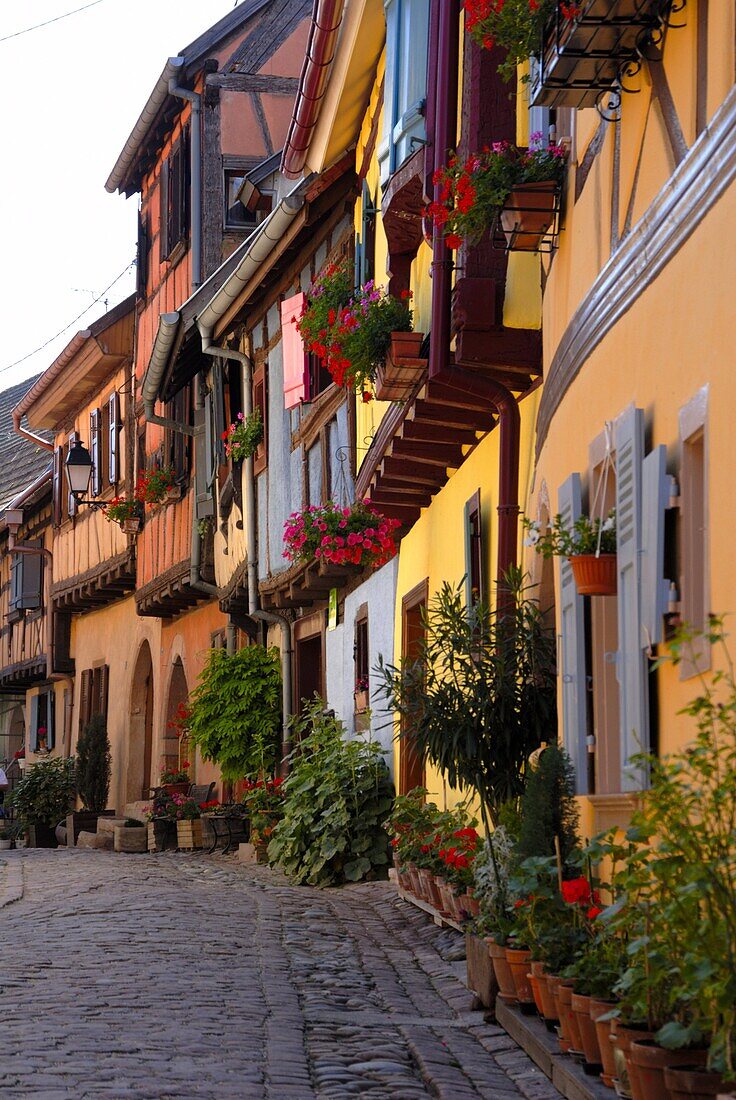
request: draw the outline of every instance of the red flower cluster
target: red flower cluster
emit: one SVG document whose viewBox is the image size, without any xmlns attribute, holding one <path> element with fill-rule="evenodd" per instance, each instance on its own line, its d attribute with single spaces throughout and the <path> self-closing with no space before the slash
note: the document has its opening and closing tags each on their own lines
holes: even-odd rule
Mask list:
<svg viewBox="0 0 736 1100">
<path fill-rule="evenodd" d="M 469 868 L 474 858 L 478 840 L 478 833 L 473 827 L 468 827 L 453 831 L 452 838 L 458 843 L 449 847 L 441 848 L 438 853 L 441 860 L 450 868 L 461 870 Z"/>
<path fill-rule="evenodd" d="M 219 806 L 220 804 L 218 799 L 214 799 L 212 800 L 206 801 L 199 804 L 199 808 L 203 811 L 207 811 L 215 808 Z"/>
<path fill-rule="evenodd" d="M 285 544 L 284 557 L 291 561 L 324 560 L 337 565 L 351 564 L 378 568 L 395 556 L 397 549 L 393 533 L 401 524 L 398 520 L 385 517 L 364 501 L 342 509 L 331 502 L 321 507 L 311 506 L 301 513 L 293 513 L 285 524 L 284 539 Z"/>
<path fill-rule="evenodd" d="M 599 892 L 591 889 L 591 885 L 585 877 L 581 876 L 575 879 L 563 881 L 561 885 L 562 897 L 566 904 L 579 906 L 586 909 L 586 915 L 589 920 L 594 920 L 602 911 Z"/>
</svg>

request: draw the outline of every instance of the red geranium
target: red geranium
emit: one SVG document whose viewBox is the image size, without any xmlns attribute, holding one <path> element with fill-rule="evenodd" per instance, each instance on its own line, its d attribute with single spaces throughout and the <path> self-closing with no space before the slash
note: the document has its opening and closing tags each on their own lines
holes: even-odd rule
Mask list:
<svg viewBox="0 0 736 1100">
<path fill-rule="evenodd" d="M 591 899 L 591 888 L 588 880 L 584 877 L 580 877 L 575 879 L 563 881 L 561 885 L 561 889 L 563 900 L 570 905 L 575 904 L 586 905 L 590 903 Z"/>
</svg>

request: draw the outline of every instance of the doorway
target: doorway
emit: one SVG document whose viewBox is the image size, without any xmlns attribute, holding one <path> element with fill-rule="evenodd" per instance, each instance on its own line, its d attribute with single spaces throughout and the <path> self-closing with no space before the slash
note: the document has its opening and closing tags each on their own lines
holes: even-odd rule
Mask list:
<svg viewBox="0 0 736 1100">
<path fill-rule="evenodd" d="M 152 785 L 151 777 L 153 733 L 153 667 L 150 646 L 145 640 L 141 645 L 135 665 L 131 693 L 128 738 L 127 768 L 124 782 L 126 803 L 147 799 Z"/>
<path fill-rule="evenodd" d="M 313 702 L 315 694 L 325 700 L 324 670 L 324 616 L 318 613 L 299 620 L 294 624 L 295 675 L 294 692 L 295 713 L 302 715 L 305 705 Z"/>
<path fill-rule="evenodd" d="M 162 758 L 162 769 L 173 771 L 179 770 L 186 761 L 190 764 L 190 777 L 194 783 L 194 754 L 190 752 L 188 736 L 181 733 L 182 712 L 188 703 L 188 685 L 181 658 L 177 657 L 173 664 L 169 688 L 166 713 L 166 724 L 164 732 Z"/>
<path fill-rule="evenodd" d="M 426 636 L 425 619 L 428 602 L 428 581 L 424 580 L 402 598 L 402 622 L 401 651 L 402 661 L 410 661 L 419 659 L 422 644 Z M 399 755 L 399 794 L 404 794 L 416 787 L 425 785 L 425 762 L 413 743 L 411 727 L 407 718 L 402 715 L 400 730 Z"/>
</svg>

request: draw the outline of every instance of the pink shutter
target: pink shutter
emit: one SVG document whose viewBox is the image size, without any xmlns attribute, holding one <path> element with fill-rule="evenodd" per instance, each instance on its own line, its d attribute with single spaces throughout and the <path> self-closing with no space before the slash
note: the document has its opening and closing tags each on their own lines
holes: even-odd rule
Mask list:
<svg viewBox="0 0 736 1100">
<path fill-rule="evenodd" d="M 281 305 L 282 344 L 284 389 L 284 403 L 286 409 L 293 408 L 305 399 L 305 351 L 302 339 L 297 328 L 297 323 L 302 314 L 306 295 L 301 292 L 283 301 Z"/>
</svg>

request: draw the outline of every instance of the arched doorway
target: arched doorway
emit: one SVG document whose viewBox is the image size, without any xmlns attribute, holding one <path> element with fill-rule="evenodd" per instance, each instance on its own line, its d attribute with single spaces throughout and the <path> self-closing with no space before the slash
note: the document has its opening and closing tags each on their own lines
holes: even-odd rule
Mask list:
<svg viewBox="0 0 736 1100">
<path fill-rule="evenodd" d="M 125 784 L 126 802 L 132 802 L 148 798 L 152 782 L 151 774 L 153 731 L 153 669 L 151 651 L 148 641 L 144 641 L 140 648 L 134 670 L 131 693 L 128 739 L 128 752 Z"/>
<path fill-rule="evenodd" d="M 186 735 L 179 737 L 180 729 L 178 722 L 181 707 L 188 703 L 188 686 L 181 658 L 177 657 L 173 664 L 169 687 L 166 711 L 166 723 L 164 731 L 162 768 L 169 770 L 176 770 L 187 760 L 190 764 L 190 776 L 194 782 L 194 754 L 190 752 L 188 739 Z"/>
</svg>

